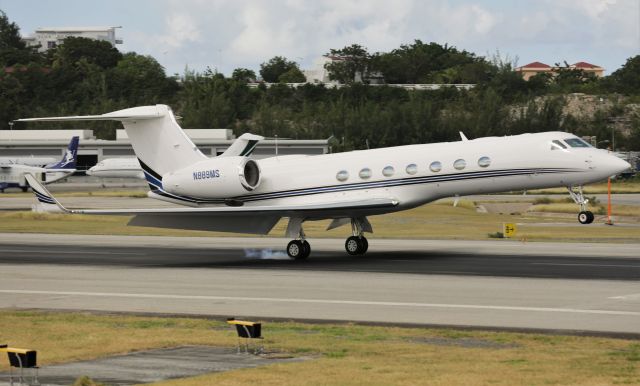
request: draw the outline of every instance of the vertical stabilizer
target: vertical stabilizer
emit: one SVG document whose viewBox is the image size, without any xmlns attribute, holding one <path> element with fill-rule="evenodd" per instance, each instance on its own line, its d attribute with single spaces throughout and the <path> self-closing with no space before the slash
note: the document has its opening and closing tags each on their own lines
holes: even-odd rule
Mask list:
<svg viewBox="0 0 640 386">
<path fill-rule="evenodd" d="M 69 143 L 65 154 L 59 162 L 48 165 L 44 168 L 49 169 L 64 169 L 73 170 L 76 168 L 77 158 L 77 154 L 79 142 L 79 136 L 74 136 Z"/>
<path fill-rule="evenodd" d="M 151 119 L 122 119 L 123 124 L 138 159 L 154 172 L 161 176 L 169 172 L 183 168 L 207 158 L 184 132 L 177 122 L 173 113 L 167 105 L 157 105 L 155 106 L 141 107 L 118 111 L 110 114 L 126 115 L 128 113 L 134 113 L 139 109 L 156 109 L 158 117 Z"/>
</svg>

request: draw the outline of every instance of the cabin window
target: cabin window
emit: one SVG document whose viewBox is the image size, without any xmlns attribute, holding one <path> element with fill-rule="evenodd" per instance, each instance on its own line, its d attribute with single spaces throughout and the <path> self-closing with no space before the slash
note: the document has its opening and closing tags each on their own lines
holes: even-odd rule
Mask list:
<svg viewBox="0 0 640 386">
<path fill-rule="evenodd" d="M 371 177 L 372 173 L 371 174 L 371 169 L 367 168 L 362 168 L 359 173 L 359 177 L 362 179 L 368 179 Z"/>
<path fill-rule="evenodd" d="M 442 169 L 442 165 L 440 161 L 435 161 L 431 163 L 429 169 L 433 172 L 440 172 Z"/>
<path fill-rule="evenodd" d="M 485 168 L 491 165 L 491 160 L 489 157 L 485 156 L 479 158 L 478 163 L 479 166 Z"/>
<path fill-rule="evenodd" d="M 564 142 L 568 144 L 570 147 L 575 148 L 587 148 L 592 147 L 590 144 L 583 140 L 579 138 L 567 138 L 569 139 L 564 139 Z"/>
<path fill-rule="evenodd" d="M 415 175 L 417 172 L 417 165 L 415 164 L 409 164 L 406 168 L 406 173 L 410 175 Z"/>
<path fill-rule="evenodd" d="M 568 147 L 561 142 L 562 141 L 557 140 L 553 140 L 551 146 L 551 150 L 565 149 Z"/>
<path fill-rule="evenodd" d="M 466 166 L 466 161 L 462 159 L 459 159 L 454 162 L 454 168 L 458 170 L 461 170 L 465 168 Z"/>
<path fill-rule="evenodd" d="M 337 180 L 342 182 L 347 180 L 349 178 L 349 174 L 346 170 L 342 170 L 338 172 L 336 176 Z"/>
<path fill-rule="evenodd" d="M 382 173 L 385 177 L 388 177 L 393 176 L 393 175 L 395 172 L 394 168 L 391 166 L 385 166 L 387 167 L 383 168 Z"/>
</svg>

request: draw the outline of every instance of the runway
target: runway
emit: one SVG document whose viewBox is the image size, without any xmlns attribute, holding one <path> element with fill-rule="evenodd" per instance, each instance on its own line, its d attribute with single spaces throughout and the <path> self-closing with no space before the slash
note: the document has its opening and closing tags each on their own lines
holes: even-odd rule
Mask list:
<svg viewBox="0 0 640 386">
<path fill-rule="evenodd" d="M 370 240 L 370 253 L 360 257 L 348 257 L 342 249 L 343 240 L 310 240 L 314 252 L 308 262 L 287 261 L 283 251 L 287 240 L 270 238 L 189 238 L 0 234 L 0 307 L 84 310 L 173 314 L 375 322 L 407 324 L 468 326 L 603 332 L 640 334 L 640 270 L 639 245 L 528 243 L 497 241 Z"/>
</svg>

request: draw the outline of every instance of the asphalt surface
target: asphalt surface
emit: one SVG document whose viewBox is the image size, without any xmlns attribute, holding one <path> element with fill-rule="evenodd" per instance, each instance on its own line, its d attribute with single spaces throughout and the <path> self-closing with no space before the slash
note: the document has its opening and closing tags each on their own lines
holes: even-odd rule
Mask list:
<svg viewBox="0 0 640 386">
<path fill-rule="evenodd" d="M 313 251 L 309 261 L 289 261 L 283 251 L 287 240 L 268 238 L 185 238 L 1 234 L 0 239 L 0 307 L 127 312 L 321 320 L 338 320 L 403 324 L 441 325 L 640 334 L 640 245 L 525 243 L 506 241 L 466 241 L 370 240 L 370 254 L 350 258 L 342 249 L 343 240 L 310 240 Z"/>
<path fill-rule="evenodd" d="M 38 373 L 39 384 L 52 386 L 63 385 L 72 385 L 80 377 L 90 375 L 93 380 L 110 385 L 128 385 L 157 382 L 169 379 L 191 377 L 207 373 L 227 371 L 244 368 L 251 368 L 278 363 L 297 362 L 310 359 L 305 357 L 291 358 L 281 358 L 270 356 L 261 356 L 242 353 L 238 354 L 236 349 L 223 348 L 206 346 L 185 346 L 180 347 L 150 350 L 86 361 L 79 361 L 41 367 Z M 0 373 L 0 386 L 9 386 L 10 382 L 2 382 L 10 377 L 8 373 Z M 31 383 L 34 372 L 28 369 L 25 372 L 26 380 Z M 14 384 L 19 384 L 14 371 Z"/>
</svg>

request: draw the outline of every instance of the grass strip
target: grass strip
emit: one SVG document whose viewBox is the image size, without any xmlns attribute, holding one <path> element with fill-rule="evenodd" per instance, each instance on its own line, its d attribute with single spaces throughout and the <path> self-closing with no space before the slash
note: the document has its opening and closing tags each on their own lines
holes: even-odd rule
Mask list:
<svg viewBox="0 0 640 386">
<path fill-rule="evenodd" d="M 366 326 L 349 324 L 312 324 L 289 322 L 268 322 L 263 325 L 264 344 L 267 350 L 281 351 L 300 356 L 311 356 L 317 359 L 298 363 L 276 364 L 258 368 L 238 370 L 158 383 L 162 385 L 188 386 L 195 385 L 243 385 L 247 384 L 276 385 L 381 385 L 450 384 L 481 385 L 485 384 L 512 385 L 572 384 L 589 385 L 640 383 L 640 342 L 631 340 L 577 336 L 547 335 L 543 334 L 445 329 Z M 78 313 L 0 310 L 0 342 L 38 350 L 41 365 L 97 358 L 146 349 L 187 345 L 207 345 L 233 347 L 236 343 L 235 333 L 222 321 L 202 319 L 112 315 Z M 0 369 L 7 370 L 4 360 Z"/>
</svg>

